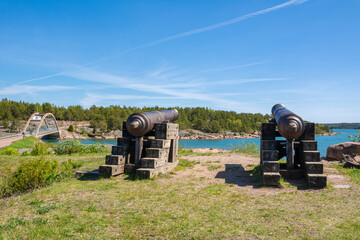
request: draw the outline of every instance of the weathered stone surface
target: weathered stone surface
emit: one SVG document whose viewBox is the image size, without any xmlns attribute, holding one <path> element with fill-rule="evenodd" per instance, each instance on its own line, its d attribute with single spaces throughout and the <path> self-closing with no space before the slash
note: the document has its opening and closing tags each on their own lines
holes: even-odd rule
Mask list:
<svg viewBox="0 0 360 240">
<path fill-rule="evenodd" d="M 343 154 L 346 154 L 352 156 L 350 157 L 355 157 L 355 155 L 360 155 L 360 143 L 358 142 L 343 142 L 345 143 L 341 143 L 329 146 L 327 149 L 327 160 L 331 161 L 341 161 Z"/>
<path fill-rule="evenodd" d="M 305 170 L 307 174 L 322 174 L 323 172 L 323 164 L 320 162 L 305 162 Z"/>
<path fill-rule="evenodd" d="M 301 140 L 315 140 L 315 124 L 313 123 L 305 123 L 305 129 L 303 133 L 299 138 Z"/>
<path fill-rule="evenodd" d="M 263 183 L 264 185 L 275 186 L 279 186 L 280 184 L 280 174 L 278 173 L 263 173 Z"/>
<path fill-rule="evenodd" d="M 262 160 L 265 161 L 277 161 L 278 159 L 278 151 L 276 150 L 262 150 L 261 157 L 262 155 Z"/>
<path fill-rule="evenodd" d="M 125 146 L 112 146 L 112 155 L 125 155 L 129 153 L 129 147 Z"/>
<path fill-rule="evenodd" d="M 101 165 L 99 168 L 99 174 L 103 176 L 115 176 L 124 173 L 124 165 Z"/>
<path fill-rule="evenodd" d="M 170 148 L 171 140 L 159 139 L 151 139 L 147 140 L 149 141 L 150 148 Z"/>
<path fill-rule="evenodd" d="M 326 183 L 327 179 L 326 175 L 322 174 L 307 174 L 307 178 L 308 184 L 310 188 L 322 188 L 326 187 Z"/>
<path fill-rule="evenodd" d="M 106 161 L 104 162 L 108 165 L 119 165 L 123 164 L 128 163 L 129 159 L 129 154 L 125 154 L 127 155 L 107 155 L 106 157 Z"/>
<path fill-rule="evenodd" d="M 277 161 L 263 161 L 262 166 L 263 173 L 264 172 L 279 172 L 280 168 L 280 163 Z"/>
<path fill-rule="evenodd" d="M 360 165 L 359 162 L 358 162 L 352 157 L 349 155 L 345 154 L 342 156 L 341 163 L 344 163 L 344 168 L 355 168 L 360 169 Z"/>
<path fill-rule="evenodd" d="M 163 158 L 167 159 L 168 157 L 169 149 L 153 148 L 147 148 L 146 151 L 146 157 L 153 158 Z"/>
<path fill-rule="evenodd" d="M 275 140 L 275 138 L 276 132 L 275 134 L 276 124 L 272 122 L 270 123 L 262 123 L 261 126 L 261 140 Z"/>
<path fill-rule="evenodd" d="M 306 150 L 312 151 L 316 151 L 317 149 L 317 141 L 311 140 L 302 140 L 304 141 L 300 141 L 302 142 L 300 143 L 303 150 L 308 151 Z"/>
<path fill-rule="evenodd" d="M 156 168 L 160 166 L 165 165 L 167 161 L 166 160 L 165 158 L 160 159 L 158 158 L 142 158 L 141 161 L 141 168 Z"/>
<path fill-rule="evenodd" d="M 178 138 L 179 133 L 178 132 L 179 127 L 178 124 L 168 123 L 163 123 L 159 124 L 156 124 L 154 125 L 155 129 L 155 139 L 171 139 Z"/>
<path fill-rule="evenodd" d="M 261 140 L 261 149 L 266 150 L 275 150 L 276 148 L 276 141 L 274 140 Z"/>
<path fill-rule="evenodd" d="M 302 155 L 303 157 L 304 162 L 319 162 L 321 161 L 320 156 L 320 152 L 316 151 L 303 151 Z"/>
</svg>

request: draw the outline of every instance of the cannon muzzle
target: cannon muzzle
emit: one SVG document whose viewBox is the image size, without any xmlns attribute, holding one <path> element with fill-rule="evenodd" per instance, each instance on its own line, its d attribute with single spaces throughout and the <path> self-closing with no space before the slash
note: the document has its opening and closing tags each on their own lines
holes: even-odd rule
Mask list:
<svg viewBox="0 0 360 240">
<path fill-rule="evenodd" d="M 126 127 L 128 132 L 134 136 L 138 137 L 143 136 L 154 128 L 154 124 L 159 123 L 174 121 L 178 118 L 178 111 L 175 109 L 168 109 L 170 110 L 156 111 L 137 113 L 135 113 L 129 116 L 126 123 Z"/>
<path fill-rule="evenodd" d="M 276 123 L 278 127 L 278 130 L 281 135 L 282 136 L 287 139 L 296 139 L 300 137 L 304 131 L 305 127 L 304 123 L 301 117 L 300 117 L 286 108 L 284 105 L 280 104 L 275 104 L 272 109 L 272 113 L 274 116 Z"/>
</svg>

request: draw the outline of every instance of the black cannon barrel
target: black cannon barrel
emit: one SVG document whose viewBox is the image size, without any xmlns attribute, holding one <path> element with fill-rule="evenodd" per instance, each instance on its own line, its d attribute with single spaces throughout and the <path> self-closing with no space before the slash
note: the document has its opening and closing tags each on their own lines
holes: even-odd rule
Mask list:
<svg viewBox="0 0 360 240">
<path fill-rule="evenodd" d="M 272 110 L 272 114 L 273 114 L 280 134 L 287 139 L 296 139 L 300 137 L 304 131 L 305 127 L 304 123 L 301 117 L 300 117 L 286 108 L 283 104 L 277 104 L 273 106 Z"/>
<path fill-rule="evenodd" d="M 139 113 L 135 113 L 129 116 L 126 123 L 126 127 L 128 132 L 134 136 L 139 137 L 139 136 L 143 136 L 154 128 L 154 124 L 159 123 L 170 121 L 175 121 L 178 117 L 178 111 L 175 109 L 168 109 L 170 110 L 157 111 L 143 112 Z"/>
</svg>

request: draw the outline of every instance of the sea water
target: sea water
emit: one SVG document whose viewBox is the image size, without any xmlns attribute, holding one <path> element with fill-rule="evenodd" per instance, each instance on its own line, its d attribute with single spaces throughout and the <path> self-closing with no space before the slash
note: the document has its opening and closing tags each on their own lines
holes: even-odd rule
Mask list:
<svg viewBox="0 0 360 240">
<path fill-rule="evenodd" d="M 226 149 L 230 149 L 238 144 L 243 144 L 247 142 L 252 143 L 259 145 L 261 139 L 257 138 L 252 138 L 248 139 L 223 139 L 205 140 L 201 139 L 189 140 L 179 140 L 179 145 L 184 148 L 211 148 Z M 339 143 L 346 142 L 350 141 L 349 135 L 353 135 L 357 133 L 357 129 L 336 129 L 332 130 L 341 134 L 330 136 L 316 136 L 315 139 L 318 143 L 318 150 L 323 158 L 326 156 L 326 151 L 328 146 L 333 145 Z M 116 145 L 116 139 L 79 139 L 84 144 L 92 144 L 98 142 L 104 144 Z M 62 140 L 48 140 L 48 141 L 57 144 Z"/>
</svg>

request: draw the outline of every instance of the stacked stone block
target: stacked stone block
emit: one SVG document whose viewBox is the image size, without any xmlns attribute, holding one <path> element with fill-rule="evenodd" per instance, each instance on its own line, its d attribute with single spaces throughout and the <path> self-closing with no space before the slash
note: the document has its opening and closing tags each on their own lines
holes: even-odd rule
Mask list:
<svg viewBox="0 0 360 240">
<path fill-rule="evenodd" d="M 112 155 L 107 155 L 105 165 L 101 165 L 99 168 L 99 174 L 107 176 L 114 176 L 125 173 L 129 174 L 134 173 L 140 177 L 145 178 L 150 178 L 160 173 L 163 173 L 167 171 L 171 171 L 178 163 L 177 156 L 178 148 L 179 128 L 178 124 L 169 123 L 154 124 L 154 129 L 141 138 L 142 144 L 142 148 L 140 161 L 135 162 L 135 145 L 136 137 L 131 135 L 124 127 L 123 130 L 123 137 L 117 139 L 117 146 L 112 146 Z"/>
<path fill-rule="evenodd" d="M 286 156 L 284 147 L 286 146 L 286 141 L 282 140 L 277 140 L 276 137 L 280 137 L 280 135 L 276 129 L 276 123 L 272 122 L 267 123 L 262 123 L 261 130 L 261 165 L 263 181 L 263 185 L 279 186 L 280 182 L 280 176 L 287 178 L 305 178 L 309 187 L 314 188 L 322 188 L 326 186 L 326 175 L 323 174 L 323 164 L 321 163 L 320 154 L 317 150 L 317 143 L 315 140 L 315 128 L 314 123 L 306 123 L 304 133 L 299 138 L 294 140 L 295 156 L 295 164 L 294 169 L 290 170 L 286 169 L 286 164 L 280 164 L 278 160 L 285 156 Z"/>
</svg>

